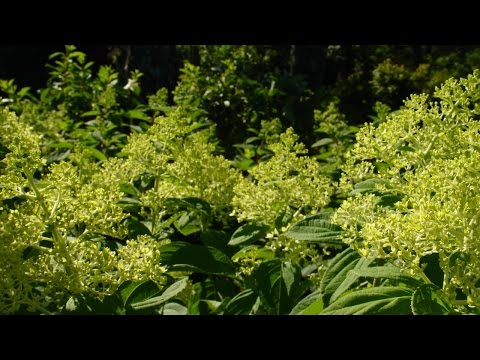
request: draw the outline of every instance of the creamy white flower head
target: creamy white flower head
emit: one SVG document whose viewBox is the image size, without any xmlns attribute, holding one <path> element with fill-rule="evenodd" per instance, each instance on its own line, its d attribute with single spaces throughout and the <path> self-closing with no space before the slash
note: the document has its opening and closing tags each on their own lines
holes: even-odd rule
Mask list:
<svg viewBox="0 0 480 360">
<path fill-rule="evenodd" d="M 132 79 L 128 79 L 128 80 L 127 84 L 123 87 L 123 89 L 128 90 L 135 91 L 138 87 L 139 86 L 136 80 Z"/>
<path fill-rule="evenodd" d="M 477 285 L 480 280 L 480 223 L 479 219 L 480 197 L 480 126 L 478 119 L 480 108 L 478 93 L 480 86 L 480 71 L 477 70 L 465 79 L 450 79 L 436 91 L 435 95 L 439 102 L 429 102 L 426 94 L 411 96 L 405 103 L 405 107 L 391 115 L 377 127 L 367 123 L 357 135 L 357 142 L 348 155 L 343 170 L 341 185 L 345 191 L 351 190 L 353 185 L 363 180 L 373 178 L 383 179 L 389 186 L 377 187 L 375 193 L 354 195 L 343 203 L 332 220 L 345 229 L 344 240 L 363 255 L 390 259 L 413 274 L 421 274 L 420 261 L 423 256 L 435 253 L 439 255 L 440 266 L 444 272 L 443 291 L 454 301 L 458 290 L 462 291 L 471 305 L 480 306 L 480 289 Z M 382 193 L 396 195 L 399 201 L 388 207 L 380 205 Z"/>
</svg>

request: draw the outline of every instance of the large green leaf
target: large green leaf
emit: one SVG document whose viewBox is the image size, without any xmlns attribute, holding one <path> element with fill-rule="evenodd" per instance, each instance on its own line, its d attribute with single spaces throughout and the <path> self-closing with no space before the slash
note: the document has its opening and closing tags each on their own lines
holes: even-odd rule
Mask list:
<svg viewBox="0 0 480 360">
<path fill-rule="evenodd" d="M 224 313 L 226 315 L 247 315 L 251 313 L 253 306 L 254 306 L 258 296 L 252 289 L 246 289 L 238 294 L 230 300 L 226 306 Z"/>
<path fill-rule="evenodd" d="M 422 285 L 422 281 L 411 276 L 403 272 L 399 268 L 392 266 L 376 266 L 374 267 L 355 268 L 350 271 L 357 276 L 361 277 L 378 278 L 388 279 L 394 281 L 398 283 L 402 283 L 406 285 L 411 287 L 416 288 Z"/>
<path fill-rule="evenodd" d="M 184 271 L 199 272 L 209 274 L 235 274 L 235 269 L 234 265 L 227 255 L 215 248 L 207 246 L 195 245 L 184 242 L 178 241 L 162 246 L 161 251 L 161 263 L 167 265 L 170 271 Z"/>
<path fill-rule="evenodd" d="M 401 314 L 412 314 L 410 304 L 413 293 L 412 289 L 404 287 L 389 287 L 367 288 L 345 294 L 332 303 L 319 314 L 324 315 L 373 315 L 382 314 L 386 315 Z"/>
<path fill-rule="evenodd" d="M 107 160 L 107 157 L 100 151 L 93 147 L 87 147 L 84 149 L 92 155 L 92 156 L 101 161 Z"/>
<path fill-rule="evenodd" d="M 268 230 L 269 230 L 269 226 L 260 223 L 254 222 L 250 222 L 239 227 L 232 235 L 228 245 L 234 246 L 242 244 L 244 245 L 251 244 L 260 239 L 267 234 Z"/>
<path fill-rule="evenodd" d="M 128 230 L 128 234 L 130 238 L 135 238 L 140 235 L 151 235 L 150 231 L 146 225 L 132 218 L 127 218 L 124 223 Z"/>
<path fill-rule="evenodd" d="M 332 296 L 346 279 L 350 270 L 353 269 L 360 259 L 361 258 L 359 254 L 351 248 L 347 248 L 342 252 L 338 254 L 330 261 L 320 284 L 320 291 L 324 294 L 323 299 L 325 304 L 329 303 Z M 351 276 L 348 280 L 351 281 Z"/>
<path fill-rule="evenodd" d="M 238 287 L 230 277 L 222 277 L 216 276 L 214 277 L 208 277 L 202 281 L 202 299 L 219 299 L 217 298 L 223 299 L 227 298 L 230 300 L 238 294 Z"/>
<path fill-rule="evenodd" d="M 312 315 L 319 314 L 323 310 L 324 306 L 322 297 L 324 297 L 322 293 L 319 289 L 304 298 L 299 302 L 295 306 L 290 313 L 290 315 Z"/>
<path fill-rule="evenodd" d="M 282 262 L 279 258 L 274 260 L 263 262 L 254 274 L 255 281 L 259 295 L 263 305 L 273 314 L 288 314 L 295 302 L 306 290 L 304 282 L 301 277 L 301 270 L 288 262 Z"/>
<path fill-rule="evenodd" d="M 368 267 L 375 259 L 369 259 L 361 257 L 361 258 L 352 262 L 353 268 L 349 267 L 347 268 L 351 269 L 347 273 L 346 277 L 344 279 L 338 286 L 332 294 L 329 300 L 331 302 L 336 300 L 340 296 L 344 293 L 358 280 L 359 276 L 355 272 L 355 270 L 362 270 Z M 326 292 L 333 290 L 334 287 L 327 287 Z"/>
<path fill-rule="evenodd" d="M 203 228 L 202 219 L 198 216 L 196 212 L 191 212 L 183 211 L 181 214 L 173 223 L 176 229 L 183 235 L 187 236 L 193 233 L 201 231 Z"/>
<path fill-rule="evenodd" d="M 152 288 L 154 293 L 158 293 L 159 291 L 158 287 L 152 282 L 147 281 L 142 281 L 138 282 L 130 281 L 125 282 L 119 287 L 118 292 L 124 306 L 131 302 L 132 297 L 135 292 L 139 293 L 143 287 Z"/>
<path fill-rule="evenodd" d="M 136 303 L 140 303 L 149 299 L 153 298 L 161 293 L 161 291 L 156 283 L 147 279 L 146 281 L 137 282 L 133 282 L 129 281 L 122 284 L 119 289 L 118 293 L 123 304 L 124 308 L 126 308 L 127 312 L 131 312 L 131 305 Z"/>
<path fill-rule="evenodd" d="M 229 301 L 229 299 L 223 299 L 222 301 L 207 299 L 202 299 L 201 302 L 207 306 L 207 314 L 212 315 L 217 315 L 221 313 L 226 305 L 227 301 Z"/>
<path fill-rule="evenodd" d="M 175 302 L 169 302 L 161 307 L 158 312 L 159 314 L 166 315 L 187 315 L 188 311 L 187 307 Z"/>
<path fill-rule="evenodd" d="M 230 236 L 224 230 L 207 229 L 207 230 L 200 233 L 200 239 L 204 245 L 214 247 L 227 254 L 233 254 L 237 249 L 227 246 L 227 244 L 230 240 Z"/>
<path fill-rule="evenodd" d="M 78 294 L 74 296 L 71 296 L 65 305 L 65 309 L 64 312 L 69 315 L 117 315 L 124 314 L 124 311 L 122 305 L 119 301 L 118 297 L 114 296 L 107 296 L 102 300 L 83 294 Z"/>
<path fill-rule="evenodd" d="M 411 303 L 412 310 L 415 315 L 444 315 L 452 313 L 452 309 L 448 301 L 445 297 L 443 293 L 440 288 L 433 284 L 424 284 L 414 291 Z"/>
<path fill-rule="evenodd" d="M 340 245 L 342 243 L 339 237 L 342 232 L 341 227 L 330 222 L 331 213 L 324 212 L 320 212 L 301 221 L 292 226 L 285 234 L 288 237 L 295 240 L 306 241 L 313 241 L 327 244 Z"/>
<path fill-rule="evenodd" d="M 257 259 L 270 260 L 274 259 L 275 257 L 275 253 L 270 249 L 256 245 L 251 245 L 243 248 L 236 253 L 232 256 L 232 260 L 236 261 L 237 260 L 244 258 L 249 258 L 253 257 Z"/>
<path fill-rule="evenodd" d="M 156 296 L 146 300 L 137 302 L 134 302 L 130 304 L 133 309 L 137 310 L 155 307 L 161 305 L 176 296 L 186 288 L 188 284 L 188 278 L 186 277 L 176 282 L 167 288 L 160 296 Z"/>
</svg>

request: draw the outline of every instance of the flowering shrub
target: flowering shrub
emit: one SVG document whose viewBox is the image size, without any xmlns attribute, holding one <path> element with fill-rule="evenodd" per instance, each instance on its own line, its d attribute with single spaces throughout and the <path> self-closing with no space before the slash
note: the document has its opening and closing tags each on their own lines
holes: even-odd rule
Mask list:
<svg viewBox="0 0 480 360">
<path fill-rule="evenodd" d="M 425 94 L 412 95 L 397 112 L 379 102 L 373 107 L 378 116 L 360 128 L 349 126 L 334 100 L 314 112 L 317 141 L 308 150 L 291 127 L 285 128 L 279 119 L 257 119 L 261 128 L 248 130 L 255 135 L 236 145 L 239 152 L 233 161 L 219 154 L 215 123 L 195 114 L 190 103 L 169 105 L 165 88 L 148 97 L 148 105 L 140 102 L 140 72 L 133 72 L 127 84 L 118 84 L 114 71 L 101 67 L 95 78 L 83 54 L 68 46 L 64 54 L 53 54 L 57 61 L 47 88 L 38 97 L 5 81 L 1 85 L 8 97 L 1 102 L 0 119 L 0 314 L 425 314 L 480 313 L 479 219 L 480 193 L 479 102 L 480 70 L 461 80 L 450 79 L 436 90 L 434 99 Z M 193 79 L 188 78 L 175 94 L 179 97 Z M 239 60 L 248 56 L 239 50 Z"/>
<path fill-rule="evenodd" d="M 478 90 L 480 83 L 480 72 L 476 71 L 463 80 L 450 79 L 434 93 L 438 101 L 428 101 L 427 95 L 413 95 L 405 103 L 405 108 L 391 115 L 377 127 L 367 124 L 362 128 L 343 168 L 342 187 L 345 191 L 350 191 L 351 197 L 341 205 L 334 217 L 334 222 L 341 225 L 344 230 L 343 240 L 364 256 L 391 260 L 399 267 L 430 282 L 425 275 L 425 258 L 433 254 L 438 254 L 438 264 L 443 274 L 442 282 L 438 284 L 446 298 L 454 305 L 478 308 L 479 300 L 478 282 L 480 277 L 478 263 L 478 218 L 479 194 L 478 166 L 479 155 Z"/>
<path fill-rule="evenodd" d="M 48 312 L 62 308 L 70 296 L 80 293 L 89 293 L 99 298 L 112 294 L 122 281 L 151 279 L 162 285 L 165 268 L 158 265 L 159 244 L 149 237 L 144 236 L 133 242 L 129 242 L 116 253 L 108 248 L 108 242 L 125 237 L 126 233 L 122 221 L 126 216 L 118 203 L 122 196 L 120 189 L 120 179 L 108 167 L 93 163 L 88 171 L 70 161 L 52 164 L 44 169 L 46 162 L 40 155 L 40 136 L 34 133 L 31 128 L 6 109 L 1 109 L 0 140 L 4 149 L 0 176 L 1 226 L 1 253 L 2 263 L 0 269 L 2 274 L 0 312 L 7 313 L 22 310 Z M 40 170 L 45 175 L 38 177 Z"/>
</svg>

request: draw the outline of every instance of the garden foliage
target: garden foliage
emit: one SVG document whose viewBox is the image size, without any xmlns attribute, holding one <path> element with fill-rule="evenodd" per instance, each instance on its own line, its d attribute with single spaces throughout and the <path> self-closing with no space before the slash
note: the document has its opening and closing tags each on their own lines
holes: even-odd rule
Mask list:
<svg viewBox="0 0 480 360">
<path fill-rule="evenodd" d="M 200 50 L 205 67 L 186 62 L 171 103 L 166 88 L 146 97 L 141 92 L 141 71 L 133 70 L 125 83 L 119 83 L 119 75 L 109 66 L 95 67 L 75 46 L 67 46 L 64 52 L 51 55 L 50 78 L 45 89 L 34 92 L 27 88 L 18 89 L 13 80 L 1 80 L 0 140 L 0 314 L 461 314 L 478 313 L 480 307 L 479 218 L 480 192 L 479 103 L 480 71 L 460 79 L 450 78 L 431 94 L 412 95 L 395 112 L 388 106 L 387 83 L 399 83 L 405 78 L 416 79 L 409 70 L 386 61 L 373 72 L 372 90 L 385 98 L 374 105 L 372 121 L 360 126 L 350 126 L 335 97 L 324 102 L 314 110 L 313 146 L 306 146 L 296 132 L 294 118 L 288 117 L 288 105 L 309 94 L 300 78 L 290 77 L 279 68 L 267 68 L 272 57 L 286 56 L 266 47 L 205 47 Z M 236 150 L 236 156 L 225 149 L 225 144 Z"/>
</svg>

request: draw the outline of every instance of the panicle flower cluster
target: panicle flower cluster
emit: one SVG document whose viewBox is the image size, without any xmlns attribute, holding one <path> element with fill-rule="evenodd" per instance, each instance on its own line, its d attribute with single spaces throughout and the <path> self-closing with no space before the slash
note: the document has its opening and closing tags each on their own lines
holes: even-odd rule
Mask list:
<svg viewBox="0 0 480 360">
<path fill-rule="evenodd" d="M 357 128 L 347 124 L 345 115 L 340 112 L 337 101 L 331 101 L 323 111 L 318 109 L 314 110 L 315 132 L 323 134 L 323 138 L 312 147 L 317 147 L 318 155 L 315 156 L 324 161 L 329 166 L 323 166 L 322 171 L 327 174 L 330 171 L 336 171 L 341 164 L 345 161 L 345 156 L 348 150 L 354 144 L 354 137 L 353 135 Z M 323 145 L 318 145 L 319 143 L 323 142 Z"/>
<path fill-rule="evenodd" d="M 318 110 L 319 109 L 314 110 L 314 116 L 315 126 L 318 131 L 329 134 L 335 134 L 342 130 L 348 126 L 345 119 L 345 115 L 340 112 L 336 101 L 329 102 L 324 111 Z"/>
<path fill-rule="evenodd" d="M 72 161 L 62 161 L 46 167 L 44 159 L 40 155 L 41 138 L 31 130 L 33 129 L 4 108 L 0 113 L 0 277 L 0 313 L 13 313 L 22 309 L 43 313 L 54 312 L 62 308 L 69 297 L 80 293 L 102 298 L 113 293 L 122 282 L 129 280 L 152 280 L 162 285 L 166 269 L 159 262 L 159 242 L 147 236 L 141 236 L 136 239 L 124 239 L 127 233 L 121 224 L 126 215 L 117 203 L 123 196 L 119 186 L 126 178 L 122 171 L 121 159 L 109 159 L 102 164 L 90 162 L 79 153 L 73 154 Z M 126 241 L 126 245 L 115 251 L 105 246 L 106 237 Z"/>
<path fill-rule="evenodd" d="M 197 124 L 190 124 L 188 119 L 181 110 L 177 110 L 166 117 L 158 117 L 153 126 L 148 129 L 146 133 L 132 135 L 123 152 L 128 156 L 123 169 L 131 180 L 145 174 L 149 174 L 155 177 L 155 186 L 140 196 L 142 205 L 155 208 L 161 205 L 162 201 L 168 198 L 197 197 L 202 198 L 210 204 L 215 213 L 224 213 L 229 206 L 234 195 L 233 188 L 241 176 L 223 156 L 213 154 L 215 148 L 214 144 L 208 142 L 210 135 L 209 129 L 195 131 Z"/>
<path fill-rule="evenodd" d="M 234 188 L 235 195 L 232 201 L 234 209 L 231 215 L 236 216 L 239 221 L 259 221 L 272 227 L 273 232 L 268 235 L 269 240 L 266 246 L 274 251 L 281 251 L 287 259 L 298 262 L 311 261 L 317 258 L 319 252 L 306 242 L 295 241 L 280 235 L 288 229 L 288 224 L 280 229 L 275 229 L 275 221 L 279 215 L 287 211 L 295 212 L 289 224 L 292 224 L 300 220 L 310 213 L 314 213 L 329 203 L 333 190 L 330 180 L 325 176 L 321 175 L 321 166 L 315 159 L 305 156 L 306 150 L 303 144 L 297 142 L 298 137 L 290 127 L 280 136 L 279 141 L 272 143 L 268 147 L 274 154 L 271 158 L 259 164 L 249 171 L 249 177 L 241 179 Z"/>
<path fill-rule="evenodd" d="M 20 121 L 15 114 L 10 112 L 6 107 L 0 110 L 0 157 L 1 161 L 0 170 L 0 200 L 16 197 L 24 193 L 24 188 L 28 186 L 26 176 L 32 176 L 35 171 L 45 164 L 45 160 L 41 157 L 40 149 L 41 137 L 33 132 L 30 126 Z"/>
<path fill-rule="evenodd" d="M 274 154 L 269 160 L 260 163 L 248 172 L 251 177 L 242 179 L 234 188 L 235 195 L 232 202 L 234 206 L 234 214 L 240 221 L 249 220 L 260 221 L 268 225 L 273 225 L 279 214 L 290 208 L 306 210 L 314 213 L 329 203 L 333 188 L 328 178 L 320 175 L 321 169 L 320 164 L 315 160 L 305 155 L 307 151 L 302 143 L 297 143 L 298 137 L 291 127 L 281 134 L 279 141 L 270 145 L 269 148 Z"/>
<path fill-rule="evenodd" d="M 428 102 L 427 95 L 414 95 L 405 102 L 405 107 L 391 115 L 377 127 L 367 124 L 358 133 L 357 142 L 349 154 L 341 181 L 341 185 L 345 191 L 351 190 L 353 185 L 363 180 L 376 178 L 385 180 L 373 193 L 358 193 L 344 201 L 332 220 L 345 229 L 344 241 L 365 256 L 393 259 L 398 265 L 415 274 L 421 271 L 420 260 L 423 256 L 435 253 L 439 255 L 439 261 L 444 274 L 443 290 L 451 300 L 455 300 L 457 288 L 464 293 L 470 305 L 480 305 L 480 289 L 477 284 L 480 279 L 480 227 L 478 210 L 480 203 L 480 125 L 478 121 L 480 113 L 480 72 L 476 71 L 465 79 L 450 79 L 434 93 L 439 102 Z M 398 196 L 399 201 L 390 206 L 382 206 L 381 194 L 389 193 Z"/>
</svg>

